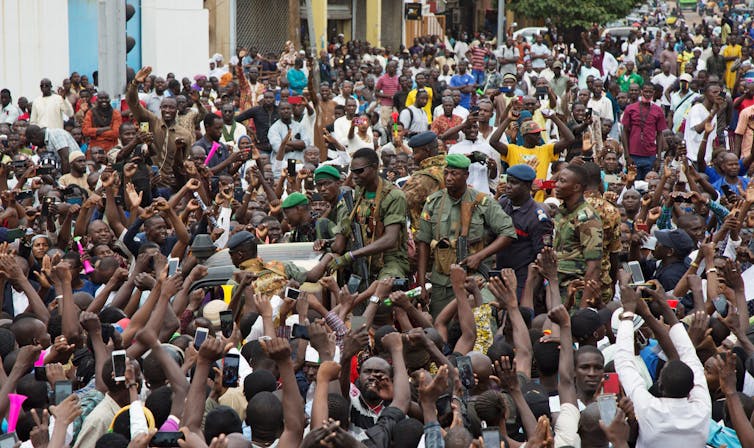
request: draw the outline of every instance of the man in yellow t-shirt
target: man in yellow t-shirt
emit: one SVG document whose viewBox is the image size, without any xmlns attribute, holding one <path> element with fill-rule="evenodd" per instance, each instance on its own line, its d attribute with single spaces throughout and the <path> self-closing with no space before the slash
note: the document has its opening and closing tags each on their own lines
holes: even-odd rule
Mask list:
<svg viewBox="0 0 754 448">
<path fill-rule="evenodd" d="M 433 92 L 432 88 L 426 85 L 426 75 L 423 73 L 417 73 L 415 77 L 416 84 L 416 88 L 410 91 L 407 96 L 405 106 L 408 107 L 415 103 L 417 93 L 420 89 L 424 89 L 427 93 L 429 98 L 426 104 L 423 108 L 427 115 L 428 123 L 431 124 L 433 119 L 432 114 L 432 108 Z"/>
<path fill-rule="evenodd" d="M 541 128 L 536 122 L 529 120 L 521 124 L 520 131 L 524 140 L 524 145 L 507 144 L 492 138 L 490 142 L 491 146 L 499 151 L 503 160 L 510 166 L 521 164 L 525 164 L 535 158 L 538 163 L 536 167 L 536 179 L 545 180 L 551 163 L 558 160 L 560 152 L 567 148 L 574 140 L 573 134 L 563 121 L 554 114 L 547 117 L 552 120 L 558 128 L 560 139 L 552 143 L 541 144 Z M 545 191 L 538 191 L 533 198 L 539 203 L 545 200 Z M 501 124 L 500 128 L 507 129 L 511 119 L 510 115 Z"/>
</svg>

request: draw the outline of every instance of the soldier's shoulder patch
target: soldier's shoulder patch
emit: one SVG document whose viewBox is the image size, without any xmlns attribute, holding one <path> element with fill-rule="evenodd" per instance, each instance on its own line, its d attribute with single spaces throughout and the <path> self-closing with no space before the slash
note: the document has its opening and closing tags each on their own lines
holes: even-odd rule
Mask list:
<svg viewBox="0 0 754 448">
<path fill-rule="evenodd" d="M 424 221 L 428 221 L 432 218 L 431 217 L 428 211 L 427 212 L 426 210 L 421 213 L 421 219 L 426 220 Z"/>
</svg>

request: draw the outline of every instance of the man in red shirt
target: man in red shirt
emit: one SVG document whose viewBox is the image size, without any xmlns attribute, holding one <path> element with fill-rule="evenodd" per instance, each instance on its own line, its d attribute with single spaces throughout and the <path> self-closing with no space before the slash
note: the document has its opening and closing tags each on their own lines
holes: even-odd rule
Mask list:
<svg viewBox="0 0 754 448">
<path fill-rule="evenodd" d="M 466 55 L 471 62 L 472 68 L 472 75 L 475 79 L 475 84 L 480 85 L 484 85 L 485 61 L 485 57 L 492 55 L 492 51 L 485 47 L 485 40 L 483 36 L 480 36 L 478 43 L 474 43 L 469 49 Z"/>
<path fill-rule="evenodd" d="M 623 132 L 623 146 L 627 149 L 626 154 L 627 164 L 635 164 L 637 168 L 637 178 L 643 180 L 645 176 L 655 165 L 659 166 L 660 157 L 664 141 L 662 135 L 667 126 L 662 108 L 652 102 L 654 94 L 654 86 L 648 83 L 643 86 L 641 96 L 638 101 L 627 106 L 623 114 L 622 123 L 624 127 Z"/>
<path fill-rule="evenodd" d="M 400 89 L 399 78 L 396 73 L 397 69 L 397 63 L 391 60 L 386 67 L 386 73 L 379 77 L 375 86 L 376 95 L 380 101 L 380 119 L 383 126 L 387 127 L 390 123 L 391 114 L 393 110 L 393 97 Z"/>
</svg>

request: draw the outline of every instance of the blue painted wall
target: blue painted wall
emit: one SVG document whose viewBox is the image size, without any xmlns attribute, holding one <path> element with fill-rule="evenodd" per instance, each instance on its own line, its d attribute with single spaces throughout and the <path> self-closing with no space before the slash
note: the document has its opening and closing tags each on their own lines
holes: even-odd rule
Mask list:
<svg viewBox="0 0 754 448">
<path fill-rule="evenodd" d="M 69 62 L 71 72 L 76 71 L 89 77 L 91 82 L 91 74 L 98 68 L 98 13 L 97 0 L 68 0 L 69 27 Z M 135 7 L 135 14 L 127 23 L 127 34 L 133 37 L 136 41 L 136 45 L 127 55 L 127 64 L 137 70 L 141 67 L 141 15 L 140 0 L 126 0 Z"/>
</svg>

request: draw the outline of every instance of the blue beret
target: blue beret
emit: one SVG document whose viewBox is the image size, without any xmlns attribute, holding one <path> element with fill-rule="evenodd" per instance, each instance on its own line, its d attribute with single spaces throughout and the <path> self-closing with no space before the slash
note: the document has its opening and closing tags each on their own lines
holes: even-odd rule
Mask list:
<svg viewBox="0 0 754 448">
<path fill-rule="evenodd" d="M 437 136 L 434 132 L 430 131 L 427 131 L 417 134 L 410 138 L 408 142 L 408 146 L 412 148 L 424 146 L 429 144 L 437 140 Z"/>
<path fill-rule="evenodd" d="M 525 182 L 529 182 L 533 181 L 536 177 L 536 173 L 533 168 L 525 164 L 518 164 L 512 166 L 508 168 L 507 173 L 508 175 Z"/>
<path fill-rule="evenodd" d="M 230 237 L 228 242 L 226 246 L 230 251 L 238 247 L 255 239 L 254 235 L 248 231 L 244 230 L 234 234 Z"/>
</svg>

